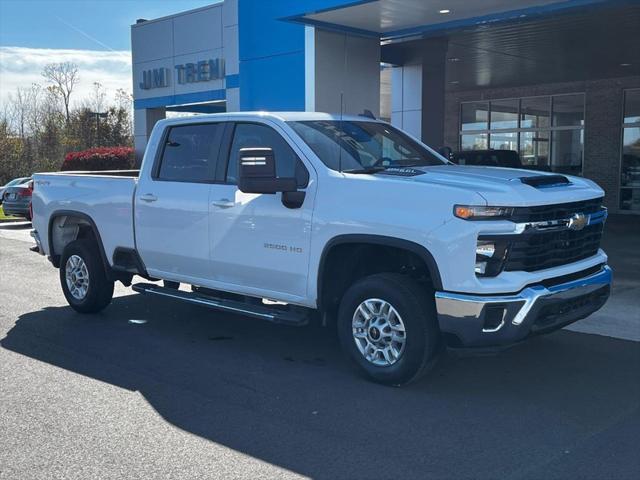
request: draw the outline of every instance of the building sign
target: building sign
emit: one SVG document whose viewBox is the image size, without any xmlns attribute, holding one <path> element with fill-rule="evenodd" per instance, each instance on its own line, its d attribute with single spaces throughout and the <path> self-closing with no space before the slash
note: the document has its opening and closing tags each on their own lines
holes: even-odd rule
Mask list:
<svg viewBox="0 0 640 480">
<path fill-rule="evenodd" d="M 225 75 L 225 68 L 224 59 L 218 58 L 216 59 L 202 60 L 195 63 L 176 64 L 174 68 L 177 84 L 186 84 L 211 81 L 223 79 Z M 145 70 L 142 73 L 142 80 L 139 84 L 139 87 L 144 90 L 167 87 L 170 85 L 170 79 L 171 73 L 170 69 L 164 67 L 155 69 Z"/>
<path fill-rule="evenodd" d="M 142 80 L 139 85 L 141 89 L 145 90 L 149 89 L 166 87 L 169 86 L 169 79 L 170 73 L 169 69 L 165 68 L 158 68 L 156 69 L 146 70 L 142 72 Z"/>
</svg>

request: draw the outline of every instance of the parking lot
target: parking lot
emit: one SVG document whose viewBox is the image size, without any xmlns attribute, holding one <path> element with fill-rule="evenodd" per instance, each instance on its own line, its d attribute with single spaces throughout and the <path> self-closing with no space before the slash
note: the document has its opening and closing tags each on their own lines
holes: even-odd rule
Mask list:
<svg viewBox="0 0 640 480">
<path fill-rule="evenodd" d="M 612 301 L 599 313 L 567 330 L 537 338 L 499 354 L 479 356 L 449 354 L 428 378 L 403 389 L 378 386 L 363 379 L 342 355 L 332 332 L 317 327 L 301 328 L 279 326 L 165 300 L 146 298 L 118 285 L 112 306 L 97 316 L 81 316 L 68 307 L 58 284 L 57 271 L 44 258 L 29 251 L 28 226 L 0 224 L 0 478 L 300 478 L 546 478 L 637 478 L 640 473 L 638 442 L 640 430 L 640 255 L 636 252 L 640 230 L 628 231 L 630 222 L 611 222 L 603 246 L 615 253 L 611 259 L 616 275 Z"/>
</svg>

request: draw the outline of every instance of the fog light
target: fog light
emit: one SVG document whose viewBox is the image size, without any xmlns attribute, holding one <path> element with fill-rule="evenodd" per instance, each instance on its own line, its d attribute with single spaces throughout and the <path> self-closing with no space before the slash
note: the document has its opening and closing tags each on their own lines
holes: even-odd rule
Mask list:
<svg viewBox="0 0 640 480">
<path fill-rule="evenodd" d="M 476 248 L 475 274 L 479 276 L 495 276 L 501 271 L 506 253 L 506 244 L 502 242 L 479 240 L 478 241 Z"/>
</svg>

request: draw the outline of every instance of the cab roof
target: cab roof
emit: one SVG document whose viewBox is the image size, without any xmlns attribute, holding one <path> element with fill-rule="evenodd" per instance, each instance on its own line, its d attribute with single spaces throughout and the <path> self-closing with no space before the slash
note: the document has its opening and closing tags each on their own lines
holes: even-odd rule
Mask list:
<svg viewBox="0 0 640 480">
<path fill-rule="evenodd" d="M 363 121 L 378 122 L 379 120 L 361 115 L 342 115 L 338 113 L 308 112 L 279 112 L 257 111 L 249 112 L 233 112 L 209 114 L 198 115 L 187 117 L 177 117 L 161 120 L 165 124 L 200 122 L 208 120 L 218 120 L 226 118 L 230 120 L 247 119 L 270 119 L 278 121 L 297 121 L 332 120 L 336 121 L 340 120 L 351 121 Z"/>
</svg>

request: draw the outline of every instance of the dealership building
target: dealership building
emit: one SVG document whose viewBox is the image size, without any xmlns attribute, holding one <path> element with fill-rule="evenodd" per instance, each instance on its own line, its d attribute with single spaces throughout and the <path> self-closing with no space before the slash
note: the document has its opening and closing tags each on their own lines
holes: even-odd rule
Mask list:
<svg viewBox="0 0 640 480">
<path fill-rule="evenodd" d="M 507 149 L 517 151 L 523 163 L 532 167 L 591 178 L 606 190 L 606 204 L 612 212 L 640 214 L 640 4 L 639 0 L 487 0 L 473 2 L 458 0 L 227 0 L 205 7 L 157 19 L 140 19 L 131 27 L 133 65 L 136 150 L 140 157 L 155 122 L 170 115 L 259 110 L 341 112 L 358 114 L 368 110 L 437 148 L 447 146 L 454 150 Z"/>
</svg>

